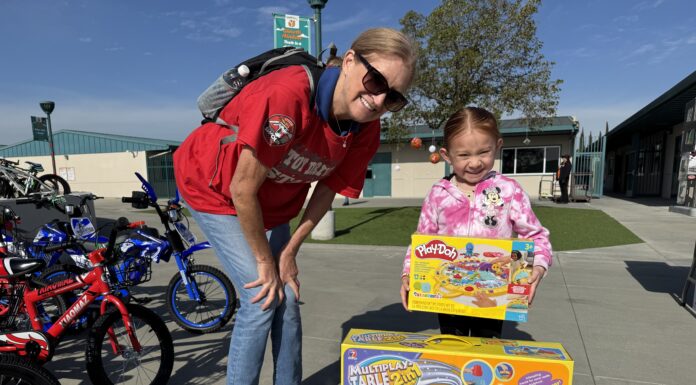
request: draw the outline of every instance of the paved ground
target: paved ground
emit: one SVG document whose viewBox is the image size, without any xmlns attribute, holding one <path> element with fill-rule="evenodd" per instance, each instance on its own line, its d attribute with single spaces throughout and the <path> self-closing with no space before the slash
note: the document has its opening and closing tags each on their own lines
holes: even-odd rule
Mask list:
<svg viewBox="0 0 696 385">
<path fill-rule="evenodd" d="M 691 262 L 696 232 L 696 218 L 669 212 L 666 201 L 656 200 L 627 201 L 617 198 L 606 197 L 587 203 L 575 203 L 568 206 L 603 210 L 641 237 L 646 243 L 626 246 L 556 253 L 553 266 L 541 287 L 528 323 L 507 325 L 503 334 L 507 338 L 562 342 L 574 358 L 576 366 L 573 383 L 578 385 L 661 384 L 695 384 L 693 366 L 696 361 L 696 319 L 673 300 L 673 294 L 680 293 Z M 404 249 L 400 247 L 379 247 L 305 244 L 299 256 L 302 285 L 304 385 L 339 383 L 339 347 L 342 336 L 351 328 L 436 332 L 437 324 L 435 317 L 426 313 L 407 313 L 401 307 L 398 296 L 398 280 Z M 176 362 L 171 384 L 224 384 L 224 372 L 231 325 L 220 332 L 203 336 L 190 335 L 168 321 L 175 342 Z M 59 377 L 64 385 L 87 384 L 83 363 L 83 336 L 67 338 L 48 367 Z M 141 290 L 159 298 L 150 306 L 164 317 L 169 317 L 161 300 L 169 280 L 176 270 L 170 263 L 154 266 L 153 280 Z M 113 200 L 98 201 L 97 212 L 100 217 L 128 216 L 131 220 L 144 219 L 154 226 L 157 222 L 153 215 L 133 210 Z M 353 201 L 349 207 L 367 207 L 420 205 L 420 200 L 364 199 Z M 271 362 L 268 353 L 260 383 L 271 384 Z M 199 262 L 219 266 L 215 256 L 210 253 L 198 257 Z M 342 201 L 337 199 L 335 207 L 339 207 Z"/>
</svg>

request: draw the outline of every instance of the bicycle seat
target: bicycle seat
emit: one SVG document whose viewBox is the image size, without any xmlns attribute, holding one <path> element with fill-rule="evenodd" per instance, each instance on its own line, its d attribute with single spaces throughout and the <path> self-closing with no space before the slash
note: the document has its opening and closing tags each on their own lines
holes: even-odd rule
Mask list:
<svg viewBox="0 0 696 385">
<path fill-rule="evenodd" d="M 46 264 L 45 260 L 34 259 L 30 259 L 15 257 L 5 257 L 0 259 L 0 278 L 7 278 L 29 274 L 44 268 Z"/>
<path fill-rule="evenodd" d="M 29 161 L 25 161 L 25 163 L 29 164 L 31 169 L 40 172 L 44 171 L 44 169 L 41 164 Z"/>
</svg>

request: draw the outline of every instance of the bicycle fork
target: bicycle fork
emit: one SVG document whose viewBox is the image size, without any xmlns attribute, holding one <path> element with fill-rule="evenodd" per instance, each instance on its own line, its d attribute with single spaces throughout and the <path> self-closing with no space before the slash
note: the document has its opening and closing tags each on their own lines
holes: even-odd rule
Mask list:
<svg viewBox="0 0 696 385">
<path fill-rule="evenodd" d="M 125 304 L 118 298 L 112 295 L 107 295 L 101 303 L 100 310 L 100 314 L 105 314 L 108 304 L 113 304 L 121 315 L 124 325 L 126 334 L 134 350 L 139 353 L 141 352 L 142 348 L 137 338 L 135 329 L 131 317 Z M 112 350 L 115 355 L 122 355 L 124 351 L 123 346 L 119 345 L 116 335 L 113 328 L 109 328 L 107 332 Z"/>
<path fill-rule="evenodd" d="M 198 288 L 195 279 L 189 279 L 188 274 L 188 259 L 179 252 L 174 253 L 175 258 L 183 284 L 185 285 L 188 294 L 191 299 L 199 303 L 202 302 L 202 299 Z"/>
</svg>

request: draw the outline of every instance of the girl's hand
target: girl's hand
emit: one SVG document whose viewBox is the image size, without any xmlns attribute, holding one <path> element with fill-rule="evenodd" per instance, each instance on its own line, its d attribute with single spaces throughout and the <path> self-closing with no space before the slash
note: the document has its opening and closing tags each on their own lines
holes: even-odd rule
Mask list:
<svg viewBox="0 0 696 385">
<path fill-rule="evenodd" d="M 546 271 L 545 267 L 539 266 L 533 266 L 531 277 L 529 279 L 529 283 L 531 284 L 529 296 L 529 306 L 531 306 L 534 299 L 535 293 L 537 287 L 541 281 Z"/>
<path fill-rule="evenodd" d="M 409 283 L 410 281 L 409 276 L 403 276 L 401 279 L 401 285 L 400 292 L 402 303 L 403 306 L 405 310 L 410 311 L 408 308 L 408 301 Z"/>
<path fill-rule="evenodd" d="M 472 303 L 482 308 L 491 307 L 496 307 L 498 302 L 494 299 L 492 299 L 485 294 L 480 292 L 476 294 L 475 293 L 475 298 Z"/>
</svg>

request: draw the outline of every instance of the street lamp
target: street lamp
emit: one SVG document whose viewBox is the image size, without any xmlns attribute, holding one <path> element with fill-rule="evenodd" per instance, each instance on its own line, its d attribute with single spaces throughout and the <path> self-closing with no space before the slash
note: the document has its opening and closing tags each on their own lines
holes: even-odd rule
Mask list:
<svg viewBox="0 0 696 385">
<path fill-rule="evenodd" d="M 316 54 L 315 52 L 316 58 L 320 58 L 322 50 L 321 17 L 321 11 L 325 6 L 328 0 L 307 0 L 311 8 L 314 9 L 314 16 L 316 36 L 315 45 Z"/>
<path fill-rule="evenodd" d="M 47 122 L 49 145 L 51 155 L 53 170 L 53 174 L 56 175 L 56 166 L 55 159 L 54 146 L 52 132 L 50 115 L 53 111 L 55 107 L 55 103 L 52 101 L 44 101 L 40 102 L 40 106 L 43 111 L 47 114 Z"/>
</svg>

